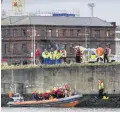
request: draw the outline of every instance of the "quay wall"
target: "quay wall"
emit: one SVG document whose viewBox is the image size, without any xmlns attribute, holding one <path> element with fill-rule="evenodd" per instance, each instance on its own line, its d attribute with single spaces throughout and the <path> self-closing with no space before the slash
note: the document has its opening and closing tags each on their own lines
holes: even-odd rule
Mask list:
<svg viewBox="0 0 120 113">
<path fill-rule="evenodd" d="M 105 87 L 105 92 L 109 94 L 120 94 L 120 64 L 109 64 L 111 65 L 105 64 L 94 64 L 89 65 L 85 64 L 65 64 L 67 65 L 43 66 L 37 66 L 33 68 L 26 68 L 8 69 L 2 69 L 1 72 L 1 93 L 4 94 L 8 94 L 10 90 L 14 90 L 12 91 L 17 92 L 24 94 L 29 94 L 34 91 L 36 90 L 39 91 L 45 91 L 45 90 L 53 88 L 53 86 L 58 87 L 62 86 L 66 83 L 69 83 L 71 87 L 72 90 L 78 92 L 76 93 L 89 94 L 97 94 L 98 92 L 98 87 L 97 82 L 100 78 L 104 83 Z"/>
</svg>

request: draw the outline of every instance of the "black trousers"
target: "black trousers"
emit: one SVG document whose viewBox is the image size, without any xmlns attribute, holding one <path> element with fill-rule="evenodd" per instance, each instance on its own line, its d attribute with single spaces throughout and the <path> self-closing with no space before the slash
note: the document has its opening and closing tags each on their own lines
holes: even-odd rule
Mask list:
<svg viewBox="0 0 120 113">
<path fill-rule="evenodd" d="M 63 57 L 64 62 L 66 62 L 66 57 Z"/>
<path fill-rule="evenodd" d="M 81 57 L 80 56 L 76 56 L 76 63 L 81 63 Z"/>
<path fill-rule="evenodd" d="M 101 89 L 100 88 L 98 97 L 101 98 L 103 97 L 103 91 L 105 90 Z"/>
<path fill-rule="evenodd" d="M 104 54 L 104 64 L 107 59 L 107 64 L 109 62 L 108 57 L 108 55 L 106 54 Z"/>
</svg>

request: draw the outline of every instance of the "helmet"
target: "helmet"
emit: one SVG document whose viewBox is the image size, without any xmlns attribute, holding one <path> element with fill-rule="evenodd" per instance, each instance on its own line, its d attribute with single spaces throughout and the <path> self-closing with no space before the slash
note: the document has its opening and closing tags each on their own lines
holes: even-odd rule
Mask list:
<svg viewBox="0 0 120 113">
<path fill-rule="evenodd" d="M 44 51 L 47 51 L 47 49 L 44 49 Z"/>
<path fill-rule="evenodd" d="M 55 87 L 52 89 L 55 91 L 58 89 Z"/>
<path fill-rule="evenodd" d="M 64 48 L 65 47 L 62 47 L 62 51 Z"/>
<path fill-rule="evenodd" d="M 58 48 L 57 46 L 57 50 L 60 50 L 59 46 Z"/>
</svg>

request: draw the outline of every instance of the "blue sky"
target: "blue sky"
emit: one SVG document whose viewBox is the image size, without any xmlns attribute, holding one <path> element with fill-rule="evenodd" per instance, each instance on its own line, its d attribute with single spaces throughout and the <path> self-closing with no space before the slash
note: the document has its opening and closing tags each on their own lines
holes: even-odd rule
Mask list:
<svg viewBox="0 0 120 113">
<path fill-rule="evenodd" d="M 90 15 L 90 10 L 87 5 L 87 4 L 92 2 L 95 3 L 94 14 L 94 16 L 98 17 L 104 20 L 112 22 L 113 21 L 117 22 L 117 25 L 120 25 L 120 0 L 26 0 L 26 7 L 25 12 L 36 12 L 36 10 L 51 10 L 49 11 L 54 10 L 64 10 L 73 11 L 71 10 L 75 9 L 80 11 L 80 16 L 85 17 L 91 16 Z M 11 3 L 12 0 L 3 0 L 2 9 L 7 10 L 12 10 L 12 6 Z"/>
</svg>

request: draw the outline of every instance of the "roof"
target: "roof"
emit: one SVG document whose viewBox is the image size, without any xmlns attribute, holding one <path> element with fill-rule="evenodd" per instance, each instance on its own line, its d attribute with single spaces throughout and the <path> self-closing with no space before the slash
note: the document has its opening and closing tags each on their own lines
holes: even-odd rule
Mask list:
<svg viewBox="0 0 120 113">
<path fill-rule="evenodd" d="M 61 17 L 45 16 L 29 16 L 31 17 L 25 16 L 11 16 L 7 18 L 6 18 L 1 21 L 1 25 L 48 25 L 63 26 L 105 26 L 112 27 L 113 25 L 109 22 L 107 22 L 99 18 L 95 17 Z"/>
</svg>

